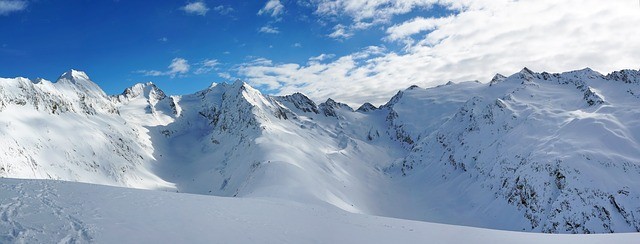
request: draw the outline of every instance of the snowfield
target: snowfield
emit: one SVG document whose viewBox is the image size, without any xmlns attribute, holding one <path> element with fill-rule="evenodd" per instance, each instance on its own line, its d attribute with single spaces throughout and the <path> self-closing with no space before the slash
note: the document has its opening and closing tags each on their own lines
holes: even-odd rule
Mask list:
<svg viewBox="0 0 640 244">
<path fill-rule="evenodd" d="M 338 209 L 297 203 L 278 199 L 244 198 L 230 198 L 121 188 L 60 181 L 0 179 L 0 192 L 0 242 L 5 243 L 227 243 L 582 243 L 637 243 L 640 233 L 576 235 L 566 234 L 540 234 L 504 231 L 430 223 L 349 213 Z"/>
<path fill-rule="evenodd" d="M 299 221 L 317 209 L 327 214 L 327 229 L 340 224 L 329 222 L 331 216 L 348 216 L 345 225 L 367 226 L 371 235 L 388 233 L 357 221 L 401 221 L 374 216 L 512 231 L 578 234 L 640 232 L 640 70 L 623 70 L 606 75 L 587 69 L 556 74 L 534 72 L 526 68 L 510 76 L 497 75 L 487 83 L 474 81 L 448 84 L 426 89 L 415 86 L 400 91 L 385 104 L 378 106 L 366 103 L 357 109 L 329 98 L 318 104 L 300 93 L 283 96 L 265 95 L 243 82 L 214 84 L 194 94 L 171 96 L 152 83 L 137 84 L 114 96 L 106 95 L 84 72 L 73 70 L 66 72 L 55 82 L 22 78 L 0 78 L 0 177 L 28 179 L 47 179 L 203 195 L 199 196 L 98 187 L 108 192 L 132 192 L 162 198 L 193 198 L 177 209 L 198 209 L 195 198 L 220 207 L 260 202 L 265 207 L 302 209 Z M 4 205 L 13 206 L 19 198 L 38 195 L 36 188 L 29 188 L 15 198 L 2 198 Z M 22 226 L 43 224 L 34 219 L 26 219 L 17 225 L 7 224 L 10 239 Z M 400 222 L 427 228 L 462 228 L 411 221 Z M 463 228 L 467 231 L 522 236 L 526 234 Z M 292 223 L 291 227 L 312 241 L 314 234 Z M 41 183 L 56 186 L 77 186 L 69 183 Z M 64 213 L 76 203 L 58 207 Z M 278 218 L 266 214 L 264 221 Z M 150 211 L 144 218 L 154 219 Z M 106 222 L 95 226 L 113 226 Z M 92 218 L 76 217 L 87 222 Z M 236 209 L 238 214 L 248 209 Z"/>
</svg>

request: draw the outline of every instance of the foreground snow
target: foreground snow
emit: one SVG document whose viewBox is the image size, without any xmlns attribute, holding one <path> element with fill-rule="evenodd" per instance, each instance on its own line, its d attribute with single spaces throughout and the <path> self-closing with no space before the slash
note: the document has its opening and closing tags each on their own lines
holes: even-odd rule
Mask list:
<svg viewBox="0 0 640 244">
<path fill-rule="evenodd" d="M 523 233 L 430 223 L 349 213 L 333 207 L 302 204 L 275 199 L 229 198 L 132 189 L 57 181 L 41 180 L 0 179 L 0 242 L 5 243 L 168 243 L 370 243 L 636 243 L 640 237 L 640 233 L 576 235 Z"/>
</svg>

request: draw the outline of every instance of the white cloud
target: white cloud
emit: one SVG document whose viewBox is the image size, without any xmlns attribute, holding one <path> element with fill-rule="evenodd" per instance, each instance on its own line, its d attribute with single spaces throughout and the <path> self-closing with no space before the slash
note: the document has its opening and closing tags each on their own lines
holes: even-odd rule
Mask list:
<svg viewBox="0 0 640 244">
<path fill-rule="evenodd" d="M 429 18 L 417 17 L 411 20 L 410 20 L 398 25 L 395 25 L 387 29 L 387 33 L 388 35 L 386 39 L 390 41 L 396 41 L 401 40 L 409 44 L 413 43 L 413 39 L 410 38 L 411 36 L 422 32 L 429 31 L 433 30 L 442 25 L 448 22 L 453 20 L 453 17 L 439 18 Z"/>
<path fill-rule="evenodd" d="M 146 76 L 168 76 L 172 78 L 176 77 L 178 75 L 183 75 L 187 73 L 190 69 L 190 65 L 189 65 L 187 60 L 182 58 L 174 58 L 166 71 L 150 70 L 142 70 L 136 71 L 136 73 L 140 73 Z"/>
<path fill-rule="evenodd" d="M 274 27 L 267 25 L 262 27 L 261 28 L 257 30 L 262 33 L 275 34 L 281 33 L 280 32 L 277 27 Z"/>
<path fill-rule="evenodd" d="M 324 54 L 324 53 L 314 57 L 309 58 L 309 62 L 320 62 L 325 60 L 330 59 L 335 57 L 335 54 Z"/>
<path fill-rule="evenodd" d="M 369 0 L 365 1 L 343 0 L 312 0 L 316 8 L 315 13 L 320 16 L 329 17 L 336 17 L 345 16 L 351 18 L 354 23 L 354 29 L 365 29 L 373 25 L 381 23 L 387 23 L 396 15 L 408 13 L 417 8 L 428 8 L 438 3 L 449 5 L 449 2 L 455 0 Z M 461 2 L 466 2 L 470 0 L 458 1 Z"/>
<path fill-rule="evenodd" d="M 189 3 L 183 7 L 181 9 L 187 13 L 190 14 L 192 14 L 204 16 L 210 10 L 206 5 L 205 3 L 201 1 L 196 1 L 198 2 L 193 2 Z"/>
<path fill-rule="evenodd" d="M 228 6 L 220 5 L 215 7 L 212 9 L 222 15 L 225 15 L 230 13 L 234 11 L 235 11 L 232 7 Z"/>
<path fill-rule="evenodd" d="M 588 67 L 604 73 L 627 68 L 640 68 L 640 34 L 637 25 L 640 21 L 638 1 L 611 1 L 604 4 L 599 0 L 555 0 L 517 1 L 505 0 L 447 1 L 437 2 L 460 10 L 459 14 L 441 19 L 412 19 L 389 28 L 385 40 L 403 42 L 412 38 L 412 42 L 400 53 L 377 48 L 372 48 L 333 59 L 327 63 L 311 62 L 304 64 L 287 63 L 279 64 L 263 59 L 242 65 L 237 70 L 238 75 L 252 84 L 275 90 L 282 94 L 300 91 L 319 101 L 329 97 L 355 105 L 368 101 L 378 104 L 384 103 L 398 90 L 416 84 L 422 87 L 430 87 L 450 81 L 478 80 L 487 82 L 496 73 L 512 74 L 527 66 L 535 71 L 560 72 Z M 370 9 L 384 8 L 376 4 L 384 1 L 337 1 L 326 13 L 345 11 L 340 8 L 353 9 L 347 3 L 357 5 L 366 2 L 378 7 Z M 367 10 L 358 18 L 364 20 L 366 16 L 376 16 Z M 415 4 L 437 1 L 416 1 L 406 1 Z M 382 10 L 389 12 L 403 12 L 398 10 Z M 401 3 L 388 3 L 393 7 Z M 421 37 L 414 34 L 425 33 Z"/>
<path fill-rule="evenodd" d="M 0 0 L 0 1 L 0 15 L 7 15 L 13 12 L 17 12 L 25 10 L 27 7 L 27 2 L 25 1 L 2 0 Z"/>
<path fill-rule="evenodd" d="M 262 9 L 259 10 L 258 15 L 262 15 L 265 14 L 270 15 L 275 18 L 279 17 L 280 15 L 284 13 L 284 5 L 279 1 L 281 0 L 269 0 Z"/>
<path fill-rule="evenodd" d="M 168 42 L 168 38 L 166 37 L 161 37 L 163 38 L 159 38 L 158 41 L 163 42 Z"/>
<path fill-rule="evenodd" d="M 328 36 L 335 39 L 341 40 L 350 38 L 353 34 L 349 29 L 348 31 L 347 27 L 341 24 L 337 24 L 333 29 L 335 30 L 330 34 Z"/>
<path fill-rule="evenodd" d="M 198 74 L 205 74 L 210 72 L 213 70 L 220 64 L 218 60 L 214 59 L 208 59 L 200 63 L 200 67 L 193 73 Z"/>
<path fill-rule="evenodd" d="M 291 46 L 298 48 L 302 47 L 302 44 L 297 42 L 295 43 Z"/>
<path fill-rule="evenodd" d="M 220 77 L 226 80 L 232 80 L 233 78 L 229 73 L 225 72 L 219 72 L 221 73 L 216 74 Z"/>
<path fill-rule="evenodd" d="M 161 76 L 165 75 L 165 73 L 161 71 L 153 70 L 138 70 L 140 71 L 136 71 L 136 73 L 140 73 L 146 76 Z"/>
<path fill-rule="evenodd" d="M 182 58 L 174 58 L 169 66 L 169 68 L 168 75 L 172 77 L 173 78 L 174 77 L 178 74 L 185 74 L 189 71 L 190 67 L 187 60 Z"/>
</svg>

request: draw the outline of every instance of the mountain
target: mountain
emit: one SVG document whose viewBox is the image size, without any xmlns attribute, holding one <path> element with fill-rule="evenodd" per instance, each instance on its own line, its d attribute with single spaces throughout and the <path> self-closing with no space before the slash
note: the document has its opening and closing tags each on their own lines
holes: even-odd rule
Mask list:
<svg viewBox="0 0 640 244">
<path fill-rule="evenodd" d="M 414 86 L 399 92 L 379 108 L 366 102 L 356 110 L 332 99 L 318 104 L 300 93 L 284 96 L 265 95 L 243 82 L 214 84 L 203 90 L 189 95 L 169 96 L 152 83 L 136 84 L 118 95 L 108 96 L 81 71 L 67 71 L 55 82 L 22 78 L 0 79 L 0 177 L 67 180 L 107 185 L 230 197 L 279 199 L 317 206 L 335 207 L 351 212 L 424 221 L 510 230 L 557 233 L 640 232 L 640 173 L 640 126 L 638 102 L 640 98 L 640 71 L 625 70 L 603 75 L 589 69 L 555 74 L 534 72 L 526 68 L 510 76 L 496 75 L 489 83 L 471 82 L 453 83 L 426 89 Z"/>
</svg>

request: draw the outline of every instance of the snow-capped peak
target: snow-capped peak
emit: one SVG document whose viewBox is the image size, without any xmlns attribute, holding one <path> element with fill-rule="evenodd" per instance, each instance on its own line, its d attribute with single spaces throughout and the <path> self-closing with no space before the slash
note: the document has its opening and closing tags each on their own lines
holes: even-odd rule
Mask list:
<svg viewBox="0 0 640 244">
<path fill-rule="evenodd" d="M 366 112 L 378 109 L 377 107 L 372 104 L 368 102 L 365 103 L 359 107 L 356 111 L 361 112 Z"/>
<path fill-rule="evenodd" d="M 107 97 L 103 90 L 96 84 L 91 80 L 85 72 L 71 69 L 60 76 L 56 82 L 56 86 L 63 88 L 70 89 L 76 89 L 85 94 L 90 96 L 102 98 L 106 99 Z"/>
<path fill-rule="evenodd" d="M 625 83 L 634 83 L 638 84 L 640 81 L 640 70 L 636 70 L 626 69 L 625 70 L 617 71 L 611 73 L 606 76 L 607 79 L 611 80 L 615 80 L 622 81 Z"/>
<path fill-rule="evenodd" d="M 130 100 L 137 97 L 142 96 L 147 99 L 152 100 L 160 100 L 166 97 L 165 93 L 154 84 L 151 81 L 146 83 L 139 83 L 135 85 L 124 90 L 122 94 L 116 97 L 117 101 L 123 102 L 126 100 Z"/>
<path fill-rule="evenodd" d="M 71 81 L 84 80 L 89 80 L 89 78 L 87 74 L 85 72 L 73 69 L 69 69 L 71 70 L 65 72 L 60 76 L 59 80 L 62 79 L 66 79 Z"/>
<path fill-rule="evenodd" d="M 325 102 L 318 105 L 319 109 L 323 111 L 324 115 L 333 117 L 337 117 L 336 110 L 340 110 L 344 109 L 351 112 L 355 111 L 351 108 L 351 107 L 346 104 L 338 102 L 330 98 L 328 98 Z"/>
<path fill-rule="evenodd" d="M 495 84 L 499 83 L 505 80 L 507 77 L 499 73 L 495 74 L 494 76 L 489 83 L 490 87 L 491 86 Z"/>
</svg>

